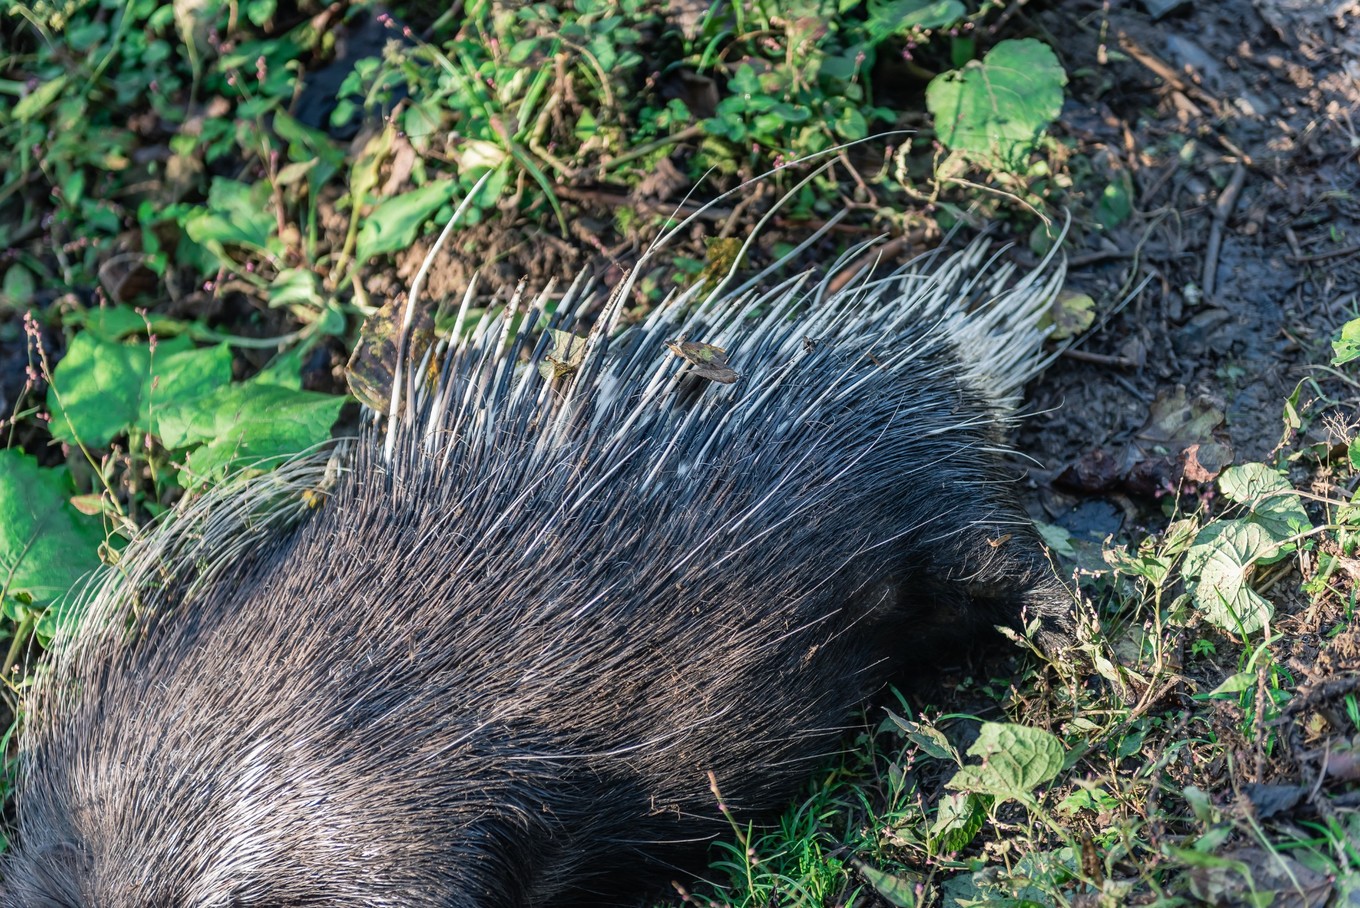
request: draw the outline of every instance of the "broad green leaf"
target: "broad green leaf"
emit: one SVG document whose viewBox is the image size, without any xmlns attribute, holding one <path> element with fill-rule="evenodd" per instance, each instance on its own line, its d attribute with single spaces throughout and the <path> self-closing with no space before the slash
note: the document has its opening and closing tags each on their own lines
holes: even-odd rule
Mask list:
<svg viewBox="0 0 1360 908">
<path fill-rule="evenodd" d="M 294 162 L 304 163 L 318 159 L 333 167 L 343 166 L 346 159 L 345 153 L 336 146 L 327 133 L 321 130 L 306 126 L 287 114 L 280 111 L 274 113 L 272 121 L 274 131 L 283 139 L 289 143 L 289 159 Z"/>
<path fill-rule="evenodd" d="M 366 262 L 375 256 L 392 252 L 408 247 L 414 242 L 421 226 L 443 205 L 451 199 L 456 186 L 454 180 L 439 180 L 398 196 L 386 200 L 378 205 L 365 217 L 357 238 L 356 259 L 360 262 Z"/>
<path fill-rule="evenodd" d="M 991 797 L 971 792 L 956 792 L 943 795 L 939 800 L 936 816 L 928 833 L 933 855 L 948 855 L 960 851 L 972 842 L 985 823 L 987 812 L 993 802 Z"/>
<path fill-rule="evenodd" d="M 3 282 L 0 286 L 0 302 L 15 309 L 25 309 L 31 304 L 36 288 L 36 280 L 30 270 L 21 263 L 15 262 L 5 271 Z"/>
<path fill-rule="evenodd" d="M 277 356 L 262 370 L 250 379 L 250 383 L 275 385 L 296 390 L 301 390 L 301 369 L 305 355 L 310 352 L 302 345 L 293 347 L 284 353 Z"/>
<path fill-rule="evenodd" d="M 992 795 L 1004 799 L 1026 797 L 1035 789 L 1053 780 L 1062 768 L 1064 757 L 1064 747 L 1057 737 L 1043 730 L 1018 725 L 990 723 L 982 724 L 977 741 L 968 749 L 968 755 L 981 758 L 981 764 L 964 766 L 945 786 L 952 789 Z"/>
<path fill-rule="evenodd" d="M 176 336 L 188 330 L 190 323 L 169 318 L 150 312 L 138 312 L 134 307 L 124 304 L 94 308 L 70 315 L 66 320 L 69 324 L 82 325 L 89 331 L 106 341 L 116 341 L 136 335 L 152 333 L 164 340 L 167 336 Z"/>
<path fill-rule="evenodd" d="M 1070 792 L 1055 808 L 1057 812 L 1070 816 L 1074 816 L 1083 810 L 1099 811 L 1112 809 L 1118 806 L 1118 801 L 1101 788 L 1096 787 L 1091 783 L 1084 784 L 1092 784 L 1091 788 L 1078 788 Z"/>
<path fill-rule="evenodd" d="M 140 410 L 140 397 L 144 378 L 148 375 L 150 355 L 146 344 L 122 344 L 101 339 L 87 330 L 76 335 L 54 371 L 47 396 L 47 405 L 52 415 L 50 429 L 54 439 L 73 444 L 78 442 L 100 448 L 132 426 Z"/>
<path fill-rule="evenodd" d="M 840 136 L 847 140 L 854 141 L 862 138 L 867 135 L 868 125 L 862 113 L 855 107 L 847 106 L 838 114 L 833 125 Z"/>
<path fill-rule="evenodd" d="M 1125 172 L 1120 172 L 1103 190 L 1094 211 L 1097 222 L 1106 229 L 1114 227 L 1126 220 L 1133 212 L 1133 191 L 1130 176 Z"/>
<path fill-rule="evenodd" d="M 1224 696 L 1233 696 L 1254 687 L 1257 683 L 1258 679 L 1257 673 L 1253 671 L 1236 673 L 1228 677 L 1217 687 L 1205 696 L 1210 698 Z"/>
<path fill-rule="evenodd" d="M 1186 556 L 1183 571 L 1187 580 L 1187 587 L 1195 602 L 1210 622 L 1229 631 L 1250 634 L 1260 629 L 1273 613 L 1273 606 L 1250 588 L 1248 581 L 1255 563 L 1275 556 L 1280 546 L 1261 525 L 1246 520 L 1226 520 L 1213 523 L 1201 530 Z"/>
<path fill-rule="evenodd" d="M 1228 499 L 1252 507 L 1248 520 L 1261 526 L 1275 542 L 1282 542 L 1311 529 L 1311 523 L 1300 497 L 1287 480 L 1277 471 L 1259 462 L 1226 468 L 1218 478 L 1220 490 Z"/>
<path fill-rule="evenodd" d="M 961 0 L 877 0 L 870 0 L 868 5 L 869 19 L 867 27 L 874 44 L 894 34 L 904 34 L 915 29 L 930 29 L 946 27 L 956 24 L 967 13 Z"/>
<path fill-rule="evenodd" d="M 159 424 L 159 415 L 166 409 L 187 403 L 191 406 L 196 400 L 228 383 L 232 373 L 232 355 L 226 343 L 211 347 L 194 348 L 166 354 L 158 349 L 144 378 L 136 426 L 160 436 L 162 443 L 171 448 L 180 447 L 185 444 L 173 434 L 168 436 Z"/>
<path fill-rule="evenodd" d="M 934 118 L 937 136 L 949 148 L 993 165 L 1018 170 L 1039 137 L 1060 112 L 1067 77 L 1050 47 L 1035 39 L 1001 41 L 982 59 L 957 70 L 936 76 L 927 87 L 927 105 Z"/>
<path fill-rule="evenodd" d="M 66 468 L 54 469 L 40 467 L 35 458 L 14 449 L 2 449 L 0 453 L 0 587 L 7 596 L 22 594 L 38 605 L 50 602 L 65 594 L 74 583 L 99 565 L 98 548 L 106 537 L 100 518 L 81 515 L 69 502 L 75 490 Z"/>
<path fill-rule="evenodd" d="M 754 68 L 749 63 L 742 63 L 728 83 L 728 87 L 733 96 L 745 100 L 762 95 L 762 89 Z"/>
<path fill-rule="evenodd" d="M 1333 341 L 1334 357 L 1331 364 L 1339 366 L 1360 358 L 1360 319 L 1352 319 L 1344 324 L 1337 339 Z"/>
<path fill-rule="evenodd" d="M 440 105 L 429 103 L 417 103 L 407 108 L 403 116 L 403 130 L 411 141 L 419 148 L 439 134 L 442 122 Z"/>
<path fill-rule="evenodd" d="M 924 880 L 884 872 L 861 861 L 854 861 L 855 868 L 874 889 L 884 902 L 902 908 L 914 908 L 921 903 L 918 895 Z"/>
<path fill-rule="evenodd" d="M 183 226 L 190 239 L 220 253 L 227 244 L 267 251 L 277 226 L 270 197 L 270 186 L 264 181 L 248 184 L 216 176 L 212 181 L 206 206 L 196 208 L 183 219 Z"/>
<path fill-rule="evenodd" d="M 935 759 L 959 762 L 959 756 L 957 751 L 944 734 L 932 726 L 906 719 L 888 711 L 888 722 L 910 741 L 919 747 L 929 756 Z"/>
<path fill-rule="evenodd" d="M 528 60 L 541 42 L 537 37 L 517 40 L 511 47 L 508 53 L 508 59 L 511 63 L 520 64 Z"/>
<path fill-rule="evenodd" d="M 189 444 L 200 441 L 188 454 L 186 468 L 180 475 L 186 489 L 207 480 L 222 478 L 233 463 L 251 464 L 267 459 L 293 455 L 326 440 L 346 398 L 251 381 L 225 387 L 180 409 L 175 415 Z"/>
<path fill-rule="evenodd" d="M 1218 480 L 1222 493 L 1231 500 L 1238 503 L 1251 503 L 1255 500 L 1274 493 L 1285 492 L 1292 492 L 1293 488 L 1279 472 L 1261 463 L 1249 463 L 1225 469 Z"/>
<path fill-rule="evenodd" d="M 229 381 L 231 372 L 231 355 L 226 346 L 194 349 L 187 335 L 157 342 L 154 351 L 147 342 L 123 343 L 106 339 L 89 330 L 79 333 L 55 369 L 47 403 L 53 415 L 50 431 L 60 441 L 102 448 L 115 437 L 133 428 L 159 434 L 158 415 L 168 406 L 197 397 Z"/>
<path fill-rule="evenodd" d="M 294 305 L 299 305 L 313 309 L 321 309 L 325 302 L 321 295 L 317 275 L 307 267 L 281 270 L 269 286 L 269 304 L 271 308 Z"/>
</svg>

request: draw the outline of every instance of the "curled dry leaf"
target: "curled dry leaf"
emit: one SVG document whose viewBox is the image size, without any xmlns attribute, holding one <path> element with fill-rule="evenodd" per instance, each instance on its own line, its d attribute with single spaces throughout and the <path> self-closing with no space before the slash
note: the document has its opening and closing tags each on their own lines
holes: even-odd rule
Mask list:
<svg viewBox="0 0 1360 908">
<path fill-rule="evenodd" d="M 667 349 L 693 366 L 691 372 L 700 377 L 725 384 L 733 383 L 740 377 L 739 373 L 728 366 L 726 350 L 713 345 L 680 339 L 666 342 Z"/>
</svg>

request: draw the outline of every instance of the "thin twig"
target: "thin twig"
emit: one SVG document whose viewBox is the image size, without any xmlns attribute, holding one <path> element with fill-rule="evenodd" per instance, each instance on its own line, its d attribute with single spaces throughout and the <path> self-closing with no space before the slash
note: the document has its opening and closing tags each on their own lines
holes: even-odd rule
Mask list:
<svg viewBox="0 0 1360 908">
<path fill-rule="evenodd" d="M 1324 252 L 1312 254 L 1286 256 L 1285 259 L 1292 264 L 1306 264 L 1360 253 L 1360 243 Z"/>
<path fill-rule="evenodd" d="M 1221 248 L 1223 231 L 1239 199 L 1246 178 L 1246 168 L 1240 161 L 1235 167 L 1228 184 L 1218 198 L 1215 204 L 1210 234 L 1208 240 L 1201 283 L 1204 299 L 1213 299 L 1216 287 L 1216 276 Z"/>
</svg>

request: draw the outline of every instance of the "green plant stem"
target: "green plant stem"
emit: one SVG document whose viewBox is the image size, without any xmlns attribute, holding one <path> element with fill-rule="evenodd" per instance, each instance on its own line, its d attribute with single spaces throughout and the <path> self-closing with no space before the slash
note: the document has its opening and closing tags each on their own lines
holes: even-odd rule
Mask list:
<svg viewBox="0 0 1360 908">
<path fill-rule="evenodd" d="M 0 675 L 5 679 L 7 684 L 13 668 L 16 664 L 36 624 L 37 620 L 33 611 L 29 609 L 15 628 L 14 635 L 3 664 L 0 668 Z"/>
<path fill-rule="evenodd" d="M 607 161 L 601 163 L 598 168 L 602 172 L 607 172 L 623 164 L 652 153 L 662 148 L 700 137 L 704 134 L 701 124 L 694 124 L 674 134 L 634 148 L 611 158 Z M 584 168 L 570 175 L 575 178 Z"/>
</svg>

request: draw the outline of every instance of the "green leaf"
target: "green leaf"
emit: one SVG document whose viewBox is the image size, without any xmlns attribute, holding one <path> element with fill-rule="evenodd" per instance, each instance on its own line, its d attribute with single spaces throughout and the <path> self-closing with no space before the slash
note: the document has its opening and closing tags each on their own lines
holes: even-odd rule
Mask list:
<svg viewBox="0 0 1360 908">
<path fill-rule="evenodd" d="M 729 81 L 728 87 L 732 94 L 743 99 L 753 96 L 760 96 L 764 94 L 754 69 L 750 64 L 744 63 L 738 67 L 737 71 Z"/>
<path fill-rule="evenodd" d="M 1229 631 L 1250 634 L 1260 629 L 1273 614 L 1273 606 L 1250 588 L 1248 580 L 1256 563 L 1274 556 L 1278 551 L 1279 545 L 1262 526 L 1247 520 L 1224 520 L 1213 523 L 1201 530 L 1186 555 L 1183 570 L 1192 598 L 1210 622 Z"/>
<path fill-rule="evenodd" d="M 1018 170 L 1046 127 L 1060 114 L 1066 75 L 1052 50 L 1040 41 L 1028 39 L 1000 41 L 982 60 L 933 78 L 927 89 L 927 105 L 934 118 L 937 135 L 946 146 L 994 166 Z"/>
<path fill-rule="evenodd" d="M 1109 229 L 1123 222 L 1132 214 L 1133 208 L 1132 196 L 1133 190 L 1130 175 L 1126 172 L 1120 172 L 1103 190 L 1095 208 L 1095 218 L 1102 227 Z"/>
<path fill-rule="evenodd" d="M 1231 501 L 1244 504 L 1252 504 L 1257 500 L 1276 493 L 1292 493 L 1293 489 L 1285 478 L 1277 471 L 1261 463 L 1249 463 L 1238 466 L 1230 467 L 1224 470 L 1218 480 L 1221 493 Z"/>
<path fill-rule="evenodd" d="M 302 385 L 301 378 L 301 369 L 307 350 L 300 344 L 277 356 L 262 370 L 251 379 L 251 383 L 265 384 L 300 390 Z"/>
<path fill-rule="evenodd" d="M 0 453 L 0 587 L 8 598 L 22 593 L 34 603 L 43 604 L 59 598 L 87 573 L 99 565 L 98 548 L 105 538 L 102 522 L 98 518 L 81 515 L 69 502 L 75 490 L 67 470 L 40 467 L 35 459 L 15 449 L 2 449 Z"/>
<path fill-rule="evenodd" d="M 325 303 L 320 292 L 317 274 L 306 267 L 281 270 L 270 285 L 268 295 L 270 308 L 298 305 L 311 309 L 321 309 Z"/>
<path fill-rule="evenodd" d="M 865 137 L 868 132 L 868 125 L 862 113 L 856 107 L 846 107 L 837 115 L 834 124 L 837 133 L 846 140 L 854 141 Z"/>
<path fill-rule="evenodd" d="M 439 180 L 381 202 L 365 218 L 357 239 L 356 260 L 361 263 L 369 261 L 372 257 L 408 247 L 415 241 L 419 229 L 440 207 L 451 199 L 456 187 L 455 180 Z"/>
<path fill-rule="evenodd" d="M 321 130 L 306 126 L 282 111 L 274 112 L 272 122 L 274 131 L 283 139 L 289 143 L 289 159 L 294 162 L 304 163 L 319 158 L 327 164 L 337 167 L 343 165 L 347 159 L 345 153 L 335 146 L 328 134 Z"/>
<path fill-rule="evenodd" d="M 935 759 L 959 762 L 959 754 L 942 732 L 932 726 L 906 719 L 888 711 L 888 721 L 894 726 L 909 740 L 929 756 Z"/>
<path fill-rule="evenodd" d="M 228 386 L 179 408 L 173 419 L 187 443 L 203 442 L 189 452 L 186 467 L 181 473 L 181 482 L 187 488 L 225 476 L 233 462 L 252 463 L 272 458 L 294 455 L 327 439 L 346 398 L 288 388 L 280 385 L 252 381 Z M 163 426 L 171 417 L 162 415 Z"/>
<path fill-rule="evenodd" d="M 1241 672 L 1229 676 L 1217 687 L 1205 696 L 1208 698 L 1225 697 L 1236 700 L 1236 695 L 1244 691 L 1254 688 L 1258 680 L 1256 672 Z"/>
<path fill-rule="evenodd" d="M 193 209 L 183 220 L 183 226 L 190 239 L 220 253 L 227 244 L 267 251 L 277 225 L 270 197 L 270 187 L 263 181 L 252 185 L 216 176 L 212 181 L 206 206 Z"/>
<path fill-rule="evenodd" d="M 36 288 L 36 280 L 30 270 L 22 264 L 16 262 L 7 269 L 4 275 L 3 284 L 0 284 L 0 302 L 15 309 L 27 308 L 31 304 Z"/>
<path fill-rule="evenodd" d="M 525 38 L 516 41 L 511 47 L 508 53 L 507 59 L 512 63 L 518 64 L 523 63 L 530 58 L 540 42 L 538 38 Z"/>
<path fill-rule="evenodd" d="M 1250 506 L 1251 512 L 1247 520 L 1262 527 L 1274 542 L 1282 543 L 1311 529 L 1312 525 L 1300 497 L 1283 475 L 1260 462 L 1226 468 L 1218 478 L 1220 490 L 1228 500 Z M 1294 546 L 1290 545 L 1279 552 L 1281 556 L 1293 550 Z M 1268 558 L 1262 563 L 1269 563 L 1278 558 Z"/>
<path fill-rule="evenodd" d="M 1360 319 L 1352 319 L 1343 325 L 1340 333 L 1337 339 L 1333 341 L 1334 357 L 1331 364 L 1339 366 L 1360 358 Z"/>
<path fill-rule="evenodd" d="M 52 436 L 61 441 L 102 448 L 114 438 L 134 427 L 159 434 L 158 417 L 164 407 L 180 401 L 190 400 L 229 381 L 231 372 L 231 355 L 225 346 L 195 349 L 187 336 L 157 342 L 154 354 L 148 343 L 122 343 L 104 339 L 92 330 L 78 333 L 55 370 L 48 394 L 48 406 L 53 415 Z"/>
<path fill-rule="evenodd" d="M 117 341 L 136 335 L 151 333 L 163 339 L 183 334 L 189 327 L 189 323 L 148 312 L 139 312 L 134 307 L 124 304 L 89 309 L 66 316 L 67 324 L 81 325 L 89 332 L 106 341 Z"/>
<path fill-rule="evenodd" d="M 440 132 L 441 124 L 441 112 L 438 104 L 428 103 L 411 105 L 404 113 L 402 127 L 408 138 L 414 142 L 427 142 Z"/>
<path fill-rule="evenodd" d="M 189 447 L 186 481 L 200 481 L 222 478 L 231 464 L 238 461 L 246 464 L 296 454 L 327 439 L 346 398 L 297 389 L 299 383 L 293 376 L 301 361 L 301 351 L 277 359 L 271 367 L 247 382 L 218 386 L 199 397 L 166 406 L 158 417 L 163 440 L 170 447 Z"/>
<path fill-rule="evenodd" d="M 1083 810 L 1097 811 L 1114 809 L 1118 806 L 1118 801 L 1102 789 L 1094 786 L 1090 788 L 1079 788 L 1072 791 L 1058 804 L 1055 810 L 1070 817 L 1074 816 Z"/>
<path fill-rule="evenodd" d="M 1057 737 L 1045 731 L 1024 726 L 989 722 L 982 725 L 977 739 L 968 750 L 968 755 L 981 758 L 981 764 L 964 766 L 945 786 L 952 789 L 992 795 L 1003 799 L 1024 798 L 1037 788 L 1053 780 L 1062 768 L 1064 757 L 1064 747 Z"/>
<path fill-rule="evenodd" d="M 232 374 L 232 358 L 230 350 L 225 343 L 212 347 L 188 349 L 166 354 L 159 348 L 143 381 L 138 415 L 134 424 L 140 428 L 158 435 L 167 447 L 181 447 L 185 443 L 166 436 L 159 425 L 160 412 L 168 408 L 176 408 L 185 401 L 191 403 L 228 383 Z"/>
<path fill-rule="evenodd" d="M 14 106 L 11 112 L 11 117 L 16 121 L 25 122 L 41 114 L 51 102 L 55 100 L 67 83 L 69 77 L 65 72 L 41 84 L 29 94 L 19 100 Z"/>
<path fill-rule="evenodd" d="M 130 345 L 106 341 L 87 331 L 76 335 L 54 371 L 47 396 L 47 405 L 52 415 L 50 430 L 56 440 L 72 444 L 79 442 L 88 446 L 101 447 L 131 427 L 140 410 L 140 397 L 143 381 L 149 370 L 149 350 L 145 344 Z"/>
<path fill-rule="evenodd" d="M 251 0 L 243 5 L 247 19 L 257 27 L 263 27 L 275 13 L 276 7 L 276 0 Z"/>
<path fill-rule="evenodd" d="M 889 904 L 901 908 L 914 908 L 921 903 L 918 895 L 921 885 L 921 880 L 885 872 L 859 861 L 855 861 L 854 865 L 856 869 L 873 888 L 882 899 Z"/>
<path fill-rule="evenodd" d="M 960 851 L 972 842 L 985 823 L 987 811 L 993 802 L 991 797 L 970 792 L 956 792 L 943 795 L 940 799 L 935 819 L 931 826 L 928 836 L 932 853 L 936 855 L 947 855 Z"/>
<path fill-rule="evenodd" d="M 967 13 L 961 0 L 893 0 L 886 2 L 872 0 L 868 5 L 869 17 L 867 27 L 873 43 L 877 44 L 890 35 L 906 33 L 915 29 L 930 29 L 948 27 L 960 21 Z"/>
</svg>

